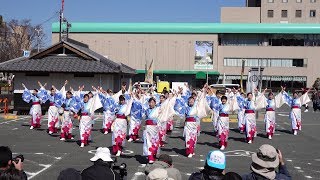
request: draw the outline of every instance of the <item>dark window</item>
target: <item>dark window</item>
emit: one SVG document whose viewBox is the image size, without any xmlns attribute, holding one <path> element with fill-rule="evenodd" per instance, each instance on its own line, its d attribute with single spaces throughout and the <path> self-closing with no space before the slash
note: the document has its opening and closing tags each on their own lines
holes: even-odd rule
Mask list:
<svg viewBox="0 0 320 180">
<path fill-rule="evenodd" d="M 282 10 L 281 13 L 281 17 L 283 18 L 287 18 L 288 14 L 287 15 L 287 10 Z"/>
<path fill-rule="evenodd" d="M 27 71 L 26 76 L 49 76 L 49 73 L 45 72 L 28 72 Z"/>
<path fill-rule="evenodd" d="M 316 10 L 310 10 L 310 17 L 316 17 Z"/>
<path fill-rule="evenodd" d="M 302 10 L 296 10 L 295 16 L 298 18 L 301 18 L 302 16 Z"/>
<path fill-rule="evenodd" d="M 94 77 L 94 74 L 92 73 L 76 73 L 75 72 L 74 77 Z"/>
<path fill-rule="evenodd" d="M 267 14 L 269 18 L 272 18 L 274 15 L 274 11 L 272 10 L 268 10 L 268 14 Z"/>
<path fill-rule="evenodd" d="M 304 64 L 303 61 L 304 63 L 303 59 L 293 59 L 292 64 L 292 66 L 297 67 L 303 67 Z"/>
</svg>

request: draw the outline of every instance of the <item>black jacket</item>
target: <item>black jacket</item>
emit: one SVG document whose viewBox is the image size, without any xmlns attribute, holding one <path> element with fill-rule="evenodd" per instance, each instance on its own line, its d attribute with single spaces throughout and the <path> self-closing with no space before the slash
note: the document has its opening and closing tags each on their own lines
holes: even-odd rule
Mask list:
<svg viewBox="0 0 320 180">
<path fill-rule="evenodd" d="M 279 172 L 276 173 L 276 175 L 275 180 L 291 180 L 291 176 L 288 171 L 285 165 L 280 165 L 279 168 Z M 242 179 L 244 180 L 268 180 L 268 178 L 266 178 L 254 172 L 252 172 L 250 173 L 242 176 Z"/>
<path fill-rule="evenodd" d="M 114 170 L 110 169 L 110 165 L 109 164 L 98 161 L 96 161 L 93 165 L 83 170 L 81 174 L 82 178 L 82 180 L 106 180 L 104 179 L 113 180 L 120 180 L 120 177 L 118 173 L 113 171 Z"/>
<path fill-rule="evenodd" d="M 8 175 L 11 175 L 9 174 L 21 177 L 21 179 L 26 180 L 28 179 L 26 174 L 23 170 L 21 171 L 18 170 L 14 168 L 10 168 L 6 170 L 0 170 L 0 175 L 2 179 L 2 176 L 7 177 L 8 177 Z M 7 175 L 5 175 L 6 173 Z"/>
<path fill-rule="evenodd" d="M 224 176 L 223 174 L 216 172 L 204 169 L 205 170 L 203 170 L 199 172 L 193 173 L 189 178 L 189 180 L 223 180 Z"/>
</svg>

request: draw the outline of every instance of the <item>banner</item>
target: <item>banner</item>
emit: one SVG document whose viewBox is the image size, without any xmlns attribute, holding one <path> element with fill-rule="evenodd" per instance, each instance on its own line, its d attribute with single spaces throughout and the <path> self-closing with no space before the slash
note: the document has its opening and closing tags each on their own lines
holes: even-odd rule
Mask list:
<svg viewBox="0 0 320 180">
<path fill-rule="evenodd" d="M 204 70 L 209 69 L 213 70 L 213 41 L 196 41 L 195 44 L 195 56 L 194 65 L 194 69 L 200 69 Z"/>
<path fill-rule="evenodd" d="M 146 73 L 145 82 L 147 82 L 151 84 L 153 84 L 153 60 L 152 60 Z"/>
</svg>

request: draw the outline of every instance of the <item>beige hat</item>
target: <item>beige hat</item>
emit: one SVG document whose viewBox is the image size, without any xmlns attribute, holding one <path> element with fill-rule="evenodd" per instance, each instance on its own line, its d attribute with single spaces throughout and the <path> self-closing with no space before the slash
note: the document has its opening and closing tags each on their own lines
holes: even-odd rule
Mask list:
<svg viewBox="0 0 320 180">
<path fill-rule="evenodd" d="M 148 174 L 148 175 L 146 179 L 149 180 L 173 180 L 173 179 L 168 177 L 168 174 L 166 170 L 161 168 L 157 168 L 153 170 Z"/>
<path fill-rule="evenodd" d="M 267 144 L 263 144 L 265 145 L 260 146 L 257 153 L 253 154 L 252 155 L 252 162 L 251 168 L 254 172 L 259 174 L 270 179 L 274 179 L 276 175 L 275 172 L 275 168 L 279 166 L 279 158 L 278 154 L 276 150 L 273 146 Z"/>
</svg>

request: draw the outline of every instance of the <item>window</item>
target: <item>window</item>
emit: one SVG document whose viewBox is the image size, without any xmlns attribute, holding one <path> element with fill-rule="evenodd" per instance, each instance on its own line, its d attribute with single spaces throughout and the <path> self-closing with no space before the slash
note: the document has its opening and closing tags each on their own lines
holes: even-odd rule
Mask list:
<svg viewBox="0 0 320 180">
<path fill-rule="evenodd" d="M 310 17 L 316 17 L 316 10 L 310 10 Z"/>
<path fill-rule="evenodd" d="M 288 14 L 287 15 L 287 10 L 282 10 L 281 13 L 281 17 L 283 18 L 287 18 Z"/>
<path fill-rule="evenodd" d="M 302 0 L 296 0 L 297 3 L 302 3 Z"/>
<path fill-rule="evenodd" d="M 288 0 L 282 0 L 282 3 L 288 3 Z"/>
<path fill-rule="evenodd" d="M 305 67 L 307 66 L 307 62 L 303 59 L 280 59 L 275 58 L 271 59 L 257 58 L 249 58 L 245 60 L 245 66 L 248 67 L 257 67 L 260 65 L 263 67 Z M 242 65 L 242 58 L 224 58 L 224 66 L 235 67 L 241 67 Z"/>
<path fill-rule="evenodd" d="M 268 3 L 274 3 L 274 0 L 268 0 Z"/>
<path fill-rule="evenodd" d="M 310 3 L 316 3 L 316 0 L 310 0 Z"/>
<path fill-rule="evenodd" d="M 303 67 L 304 66 L 304 62 L 303 59 L 293 59 L 292 64 L 293 67 Z"/>
<path fill-rule="evenodd" d="M 274 11 L 272 10 L 268 10 L 268 14 L 267 14 L 269 18 L 275 17 L 274 16 Z"/>
<path fill-rule="evenodd" d="M 301 18 L 302 16 L 302 10 L 296 10 L 295 16 L 298 18 Z"/>
</svg>

